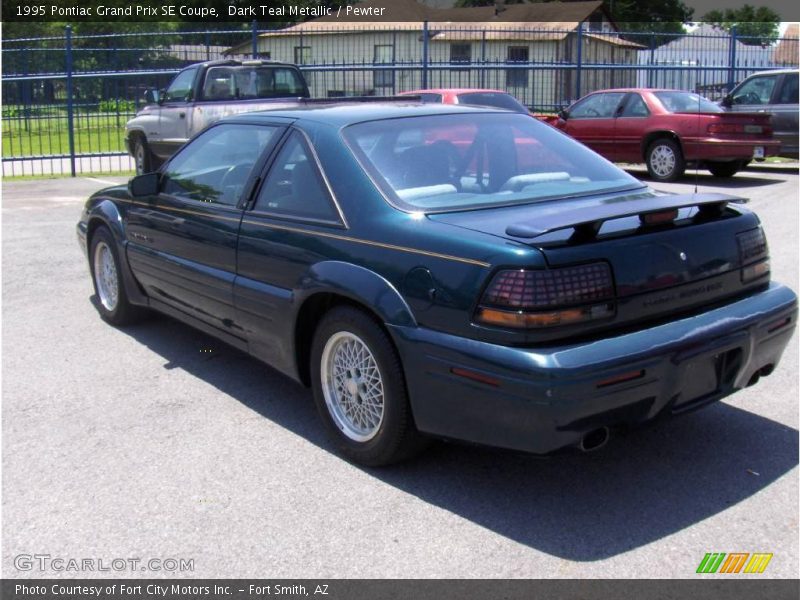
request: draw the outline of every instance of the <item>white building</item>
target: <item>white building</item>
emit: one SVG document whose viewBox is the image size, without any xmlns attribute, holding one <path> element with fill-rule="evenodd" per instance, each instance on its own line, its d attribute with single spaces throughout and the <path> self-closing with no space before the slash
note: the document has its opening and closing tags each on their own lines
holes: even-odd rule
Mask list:
<svg viewBox="0 0 800 600">
<path fill-rule="evenodd" d="M 297 63 L 303 67 L 314 96 L 389 94 L 426 87 L 486 87 L 508 90 L 529 106 L 546 107 L 559 105 L 578 96 L 575 65 L 578 59 L 577 30 L 582 26 L 581 60 L 583 64 L 632 65 L 631 70 L 595 69 L 582 70 L 580 94 L 597 89 L 634 84 L 638 53 L 643 47 L 620 38 L 614 25 L 605 12 L 600 1 L 562 3 L 558 2 L 467 8 L 435 9 L 410 0 L 367 0 L 362 6 L 391 8 L 386 13 L 393 21 L 360 20 L 346 21 L 323 17 L 283 29 L 260 34 L 257 42 L 259 57 Z M 230 56 L 251 56 L 252 46 L 249 40 L 228 50 Z"/>
</svg>

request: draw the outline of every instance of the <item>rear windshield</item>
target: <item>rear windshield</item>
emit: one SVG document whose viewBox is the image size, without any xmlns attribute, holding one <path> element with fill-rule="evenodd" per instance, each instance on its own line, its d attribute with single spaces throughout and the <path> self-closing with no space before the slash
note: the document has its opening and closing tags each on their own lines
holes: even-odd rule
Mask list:
<svg viewBox="0 0 800 600">
<path fill-rule="evenodd" d="M 228 100 L 262 98 L 295 97 L 306 95 L 306 89 L 303 80 L 295 69 L 285 67 L 269 66 L 254 66 L 250 67 L 232 66 L 210 67 L 207 72 L 203 88 L 203 97 L 208 100 Z"/>
<path fill-rule="evenodd" d="M 724 112 L 723 108 L 711 101 L 694 93 L 678 91 L 660 91 L 654 93 L 666 110 L 672 113 L 706 113 L 710 112 L 715 113 Z"/>
<path fill-rule="evenodd" d="M 464 104 L 486 106 L 499 108 L 527 114 L 528 109 L 512 96 L 508 94 L 485 92 L 472 92 L 470 93 L 462 93 L 457 96 L 459 104 Z"/>
<path fill-rule="evenodd" d="M 640 182 L 579 143 L 555 129 L 526 115 L 507 113 L 470 113 L 400 118 L 356 124 L 345 128 L 344 135 L 359 159 L 391 201 L 405 210 L 438 212 L 523 203 L 641 188 Z"/>
</svg>

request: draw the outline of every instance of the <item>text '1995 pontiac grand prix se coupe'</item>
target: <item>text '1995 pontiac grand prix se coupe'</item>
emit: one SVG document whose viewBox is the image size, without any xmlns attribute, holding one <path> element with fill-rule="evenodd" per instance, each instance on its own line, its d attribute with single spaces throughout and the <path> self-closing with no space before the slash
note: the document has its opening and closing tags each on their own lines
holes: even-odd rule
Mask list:
<svg viewBox="0 0 800 600">
<path fill-rule="evenodd" d="M 184 146 L 157 172 L 134 177 L 128 184 L 99 191 L 88 200 L 76 230 L 89 262 L 101 316 L 115 326 L 130 323 L 147 308 L 178 318 L 246 352 L 312 388 L 321 419 L 341 454 L 364 465 L 383 465 L 409 457 L 437 436 L 542 454 L 573 445 L 586 450 L 602 447 L 611 431 L 704 406 L 754 382 L 774 370 L 795 327 L 797 304 L 795 293 L 770 279 L 768 247 L 757 217 L 733 197 L 718 194 L 664 195 L 654 191 L 556 129 L 523 115 L 483 108 L 423 104 L 407 99 L 400 102 L 307 103 L 294 109 L 244 114 L 219 121 Z"/>
</svg>

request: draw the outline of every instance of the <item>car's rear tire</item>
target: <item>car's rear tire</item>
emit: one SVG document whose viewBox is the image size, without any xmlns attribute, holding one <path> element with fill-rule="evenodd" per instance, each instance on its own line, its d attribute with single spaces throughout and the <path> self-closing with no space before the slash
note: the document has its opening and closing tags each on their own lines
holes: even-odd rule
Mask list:
<svg viewBox="0 0 800 600">
<path fill-rule="evenodd" d="M 141 319 L 145 313 L 145 309 L 135 306 L 130 303 L 126 293 L 122 277 L 116 243 L 110 231 L 102 225 L 92 235 L 89 255 L 91 272 L 97 301 L 96 305 L 99 313 L 104 320 L 114 325 L 120 326 L 133 323 Z"/>
<path fill-rule="evenodd" d="M 648 146 L 645 158 L 646 164 L 650 177 L 655 180 L 664 182 L 673 181 L 679 178 L 683 175 L 686 166 L 682 151 L 678 142 L 669 138 L 663 137 L 655 140 Z"/>
<path fill-rule="evenodd" d="M 425 447 L 427 441 L 416 431 L 409 403 L 401 361 L 386 332 L 365 312 L 349 306 L 340 306 L 330 311 L 323 317 L 314 334 L 311 352 L 312 387 L 315 401 L 321 420 L 339 452 L 352 461 L 367 466 L 383 466 L 409 458 Z"/>
<path fill-rule="evenodd" d="M 737 160 L 735 161 L 708 163 L 707 167 L 713 176 L 721 178 L 726 178 L 734 176 L 742 167 L 742 162 Z"/>
</svg>

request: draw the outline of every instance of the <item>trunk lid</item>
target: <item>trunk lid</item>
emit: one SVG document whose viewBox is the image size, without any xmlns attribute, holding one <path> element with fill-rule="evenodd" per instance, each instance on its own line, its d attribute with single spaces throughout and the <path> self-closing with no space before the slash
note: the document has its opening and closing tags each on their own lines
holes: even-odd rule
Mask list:
<svg viewBox="0 0 800 600">
<path fill-rule="evenodd" d="M 616 324 L 653 317 L 715 302 L 742 292 L 753 283 L 744 284 L 741 279 L 742 264 L 737 234 L 759 227 L 756 215 L 734 205 L 744 202 L 741 198 L 718 194 L 678 195 L 657 196 L 649 192 L 618 197 L 595 197 L 467 212 L 428 215 L 433 220 L 523 243 L 540 250 L 551 268 L 605 260 L 612 267 L 617 300 Z M 639 216 L 676 210 L 678 217 L 672 225 L 643 226 Z"/>
<path fill-rule="evenodd" d="M 773 133 L 770 113 L 762 112 L 723 112 L 719 113 L 709 113 L 705 115 L 708 120 L 708 133 L 727 137 L 732 136 L 738 138 L 744 137 L 746 139 L 771 137 Z"/>
</svg>

